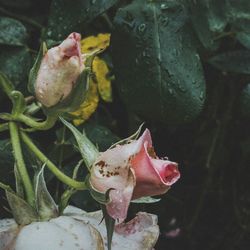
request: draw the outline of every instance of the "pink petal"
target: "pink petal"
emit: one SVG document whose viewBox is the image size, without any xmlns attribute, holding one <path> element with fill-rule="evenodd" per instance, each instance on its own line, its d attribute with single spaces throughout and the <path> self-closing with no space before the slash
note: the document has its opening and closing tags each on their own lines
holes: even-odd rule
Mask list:
<svg viewBox="0 0 250 250">
<path fill-rule="evenodd" d="M 130 162 L 134 155 L 141 151 L 144 143 L 147 142 L 150 146 L 152 143 L 151 138 L 149 130 L 145 130 L 142 136 L 137 140 L 132 141 L 128 144 L 123 145 L 119 145 L 104 152 L 100 154 L 100 155 L 93 166 L 91 170 L 91 174 L 90 181 L 92 186 L 97 190 L 104 193 L 111 188 L 116 189 L 111 191 L 110 192 L 111 203 L 107 205 L 107 209 L 109 213 L 113 218 L 123 220 L 126 218 L 128 207 L 131 199 L 135 184 L 135 178 L 133 170 L 131 168 Z"/>
<path fill-rule="evenodd" d="M 81 58 L 81 47 L 80 43 L 81 39 L 81 35 L 79 33 L 73 32 L 59 45 L 59 47 L 64 55 L 68 57 L 76 56 L 80 58 Z"/>
<path fill-rule="evenodd" d="M 171 185 L 179 179 L 180 175 L 177 163 L 166 160 L 156 159 L 152 158 L 148 153 L 148 146 L 146 142 L 145 142 L 144 146 L 140 152 L 133 158 L 131 163 L 136 175 L 136 186 L 133 195 L 133 200 L 144 196 L 148 196 L 159 195 L 167 192 Z"/>
<path fill-rule="evenodd" d="M 64 40 L 59 46 L 49 49 L 42 60 L 38 73 L 36 81 L 35 88 L 36 97 L 44 106 L 49 107 L 53 106 L 68 97 L 72 90 L 77 79 L 84 68 L 84 66 L 82 63 L 82 59 L 80 49 L 80 34 L 72 33 L 69 37 Z"/>
</svg>

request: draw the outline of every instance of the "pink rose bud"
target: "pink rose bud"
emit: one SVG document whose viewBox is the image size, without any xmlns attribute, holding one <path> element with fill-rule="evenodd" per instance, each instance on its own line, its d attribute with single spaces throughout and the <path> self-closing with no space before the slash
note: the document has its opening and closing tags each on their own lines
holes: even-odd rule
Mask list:
<svg viewBox="0 0 250 250">
<path fill-rule="evenodd" d="M 115 219 L 120 219 L 122 222 L 126 217 L 129 204 L 131 200 L 147 196 L 159 195 L 168 191 L 171 185 L 175 183 L 179 179 L 180 175 L 177 163 L 167 160 L 159 159 L 154 152 L 150 133 L 148 129 L 146 129 L 142 136 L 137 140 L 132 140 L 129 144 L 119 145 L 100 154 L 91 170 L 90 182 L 97 191 L 104 193 L 111 188 L 110 195 L 110 203 L 107 204 L 107 210 L 110 216 Z"/>
<path fill-rule="evenodd" d="M 42 59 L 40 67 L 37 76 L 35 86 L 35 90 L 36 98 L 46 107 L 50 107 L 55 105 L 61 101 L 68 97 L 72 90 L 77 79 L 83 70 L 84 66 L 82 62 L 82 58 L 80 46 L 81 35 L 77 33 L 71 33 L 60 45 L 49 49 Z"/>
</svg>

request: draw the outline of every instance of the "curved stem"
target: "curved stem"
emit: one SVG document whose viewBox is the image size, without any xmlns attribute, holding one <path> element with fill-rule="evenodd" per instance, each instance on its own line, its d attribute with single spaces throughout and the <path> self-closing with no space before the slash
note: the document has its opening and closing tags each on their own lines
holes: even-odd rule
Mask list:
<svg viewBox="0 0 250 250">
<path fill-rule="evenodd" d="M 46 120 L 41 122 L 38 122 L 28 116 L 27 116 L 23 114 L 19 114 L 18 116 L 13 119 L 24 123 L 28 126 L 33 128 L 37 130 L 47 130 L 53 127 L 55 123 L 56 122 L 58 117 L 56 116 L 48 116 Z"/>
<path fill-rule="evenodd" d="M 54 175 L 61 181 L 67 185 L 78 190 L 82 190 L 87 189 L 85 182 L 80 182 L 73 179 L 69 177 L 59 170 L 54 163 L 53 163 L 42 153 L 32 141 L 25 132 L 21 131 L 21 135 L 22 139 L 29 149 L 35 154 L 37 158 L 47 165 L 47 166 Z"/>
<path fill-rule="evenodd" d="M 26 168 L 22 153 L 21 145 L 20 140 L 19 133 L 19 129 L 16 123 L 11 121 L 9 123 L 9 127 L 14 156 L 17 164 L 17 168 L 23 183 L 27 198 L 28 203 L 32 206 L 34 206 L 35 200 L 35 196 L 31 180 L 30 179 L 28 172 Z"/>
</svg>

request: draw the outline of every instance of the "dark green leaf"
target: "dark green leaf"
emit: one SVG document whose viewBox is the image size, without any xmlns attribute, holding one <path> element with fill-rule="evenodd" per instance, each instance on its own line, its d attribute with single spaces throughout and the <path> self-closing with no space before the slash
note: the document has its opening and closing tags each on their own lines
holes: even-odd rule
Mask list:
<svg viewBox="0 0 250 250">
<path fill-rule="evenodd" d="M 242 91 L 242 92 L 240 96 L 240 107 L 239 105 L 240 109 L 240 113 L 241 113 L 243 117 L 248 118 L 250 118 L 250 84 L 247 84 Z"/>
<path fill-rule="evenodd" d="M 7 7 L 14 8 L 23 9 L 27 9 L 29 6 L 30 8 L 30 6 L 32 2 L 32 0 L 21 0 L 23 1 L 17 0 L 10 0 L 12 1 L 6 0 L 0 0 L 0 3 Z"/>
<path fill-rule="evenodd" d="M 190 14 L 193 26 L 201 42 L 205 48 L 215 50 L 218 46 L 218 41 L 215 41 L 214 38 L 216 36 L 216 32 L 222 32 L 227 24 L 227 19 L 225 13 L 225 9 L 224 11 L 225 5 L 224 0 L 201 0 L 199 1 L 189 0 Z"/>
<path fill-rule="evenodd" d="M 107 10 L 115 4 L 119 0 L 74 0 L 73 5 L 71 0 L 53 0 L 51 6 L 49 21 L 48 23 L 47 38 L 52 39 L 57 41 L 63 39 L 67 36 L 72 32 L 78 32 L 82 33 L 85 26 L 89 23 L 95 18 Z"/>
<path fill-rule="evenodd" d="M 0 140 L 0 180 L 6 182 L 11 183 L 12 180 L 13 182 L 13 172 L 14 160 L 12 152 L 12 149 L 10 141 L 10 140 L 5 139 L 7 140 Z"/>
<path fill-rule="evenodd" d="M 108 128 L 93 122 L 87 122 L 83 127 L 90 140 L 96 145 L 97 145 L 99 151 L 104 151 L 108 149 L 111 145 L 120 140 L 120 138 L 110 131 Z"/>
<path fill-rule="evenodd" d="M 23 47 L 17 47 L 1 46 L 0 49 L 1 50 L 0 57 L 0 71 L 1 71 L 6 74 L 14 85 L 17 86 L 21 83 L 26 86 L 26 82 L 30 65 L 31 60 L 30 55 L 27 48 Z"/>
<path fill-rule="evenodd" d="M 138 0 L 119 10 L 115 18 L 115 29 L 111 37 L 111 42 L 115 73 L 120 93 L 129 108 L 139 114 L 152 120 L 168 123 L 181 123 L 191 121 L 196 118 L 201 111 L 205 100 L 205 85 L 202 68 L 199 56 L 194 46 L 189 26 L 186 25 L 187 18 L 182 6 L 175 1 L 169 1 L 147 2 Z"/>
<path fill-rule="evenodd" d="M 240 18 L 243 18 L 250 19 L 250 1 L 248 0 L 226 0 L 226 10 L 230 19 L 232 20 Z"/>
<path fill-rule="evenodd" d="M 212 65 L 218 69 L 223 71 L 227 71 L 231 72 L 238 73 L 250 74 L 250 51 L 246 50 L 239 50 L 237 51 L 232 51 L 214 56 L 209 61 Z"/>
<path fill-rule="evenodd" d="M 27 37 L 28 35 L 26 29 L 21 22 L 18 21 L 14 19 L 5 17 L 0 17 L 0 31 L 1 29 L 0 36 L 0 44 L 3 45 L 12 45 L 21 46 L 26 44 Z"/>
</svg>

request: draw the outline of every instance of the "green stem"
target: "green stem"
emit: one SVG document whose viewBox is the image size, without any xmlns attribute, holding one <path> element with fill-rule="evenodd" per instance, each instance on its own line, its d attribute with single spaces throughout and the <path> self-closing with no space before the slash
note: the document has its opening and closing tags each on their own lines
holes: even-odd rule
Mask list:
<svg viewBox="0 0 250 250">
<path fill-rule="evenodd" d="M 58 117 L 56 116 L 48 116 L 46 120 L 42 122 L 38 122 L 28 116 L 27 116 L 23 114 L 19 114 L 18 116 L 14 118 L 14 119 L 24 123 L 28 126 L 29 126 L 34 129 L 39 130 L 47 130 L 53 127 L 55 123 L 56 122 Z"/>
<path fill-rule="evenodd" d="M 26 168 L 22 153 L 21 145 L 20 140 L 19 133 L 19 129 L 15 122 L 9 122 L 9 127 L 11 138 L 12 145 L 15 159 L 17 164 L 17 168 L 23 183 L 26 194 L 27 199 L 28 203 L 32 206 L 34 206 L 35 198 L 35 196 L 31 180 L 30 179 L 28 172 Z"/>
<path fill-rule="evenodd" d="M 2 132 L 8 130 L 9 125 L 7 124 L 9 123 L 2 123 L 4 124 L 0 124 L 0 132 Z"/>
<path fill-rule="evenodd" d="M 0 188 L 6 190 L 10 192 L 14 192 L 13 191 L 10 186 L 7 185 L 1 182 L 0 183 Z"/>
<path fill-rule="evenodd" d="M 21 130 L 21 135 L 22 139 L 29 149 L 35 154 L 37 158 L 47 165 L 47 166 L 54 175 L 61 181 L 67 185 L 78 190 L 82 190 L 87 189 L 85 182 L 80 182 L 73 179 L 69 177 L 62 172 L 57 168 L 55 164 L 50 161 L 37 147 L 28 136 L 27 134 L 22 131 Z"/>
</svg>

